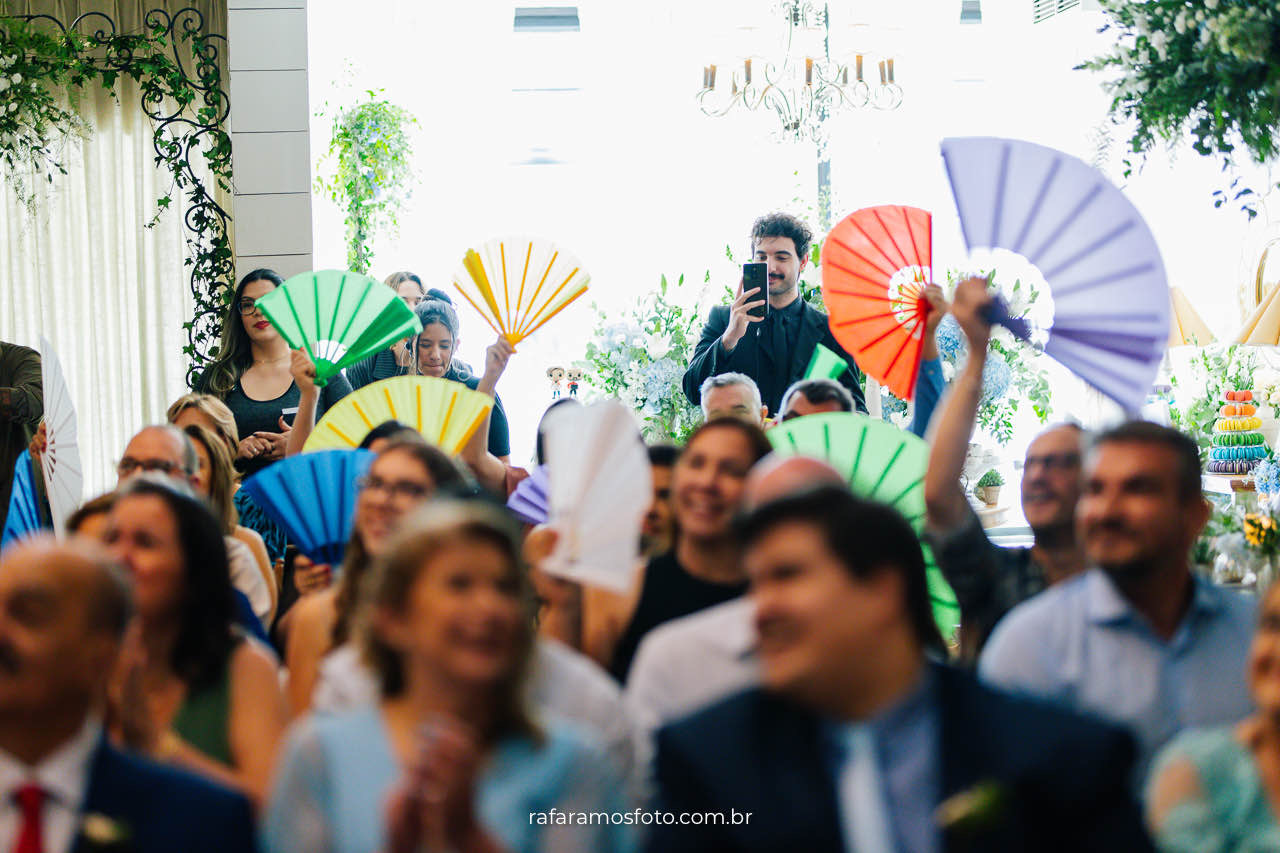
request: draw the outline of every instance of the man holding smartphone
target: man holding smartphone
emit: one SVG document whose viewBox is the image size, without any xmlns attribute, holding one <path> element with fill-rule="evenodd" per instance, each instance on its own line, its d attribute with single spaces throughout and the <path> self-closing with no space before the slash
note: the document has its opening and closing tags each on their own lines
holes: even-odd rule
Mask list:
<svg viewBox="0 0 1280 853">
<path fill-rule="evenodd" d="M 700 389 L 706 378 L 728 372 L 744 373 L 755 381 L 771 416 L 778 412 L 784 391 L 795 381 L 802 378 L 817 345 L 821 343 L 846 360 L 850 367 L 839 380 L 852 394 L 857 412 L 866 412 L 860 372 L 853 358 L 832 337 L 826 316 L 801 300 L 798 288 L 799 276 L 808 263 L 812 234 L 803 222 L 787 213 L 771 213 L 756 220 L 751 231 L 753 263 L 747 265 L 733 305 L 713 307 L 683 379 L 683 390 L 693 405 L 700 405 Z M 759 268 L 749 269 L 755 264 L 764 265 L 764 294 L 756 280 L 747 285 L 746 274 L 758 275 Z"/>
</svg>

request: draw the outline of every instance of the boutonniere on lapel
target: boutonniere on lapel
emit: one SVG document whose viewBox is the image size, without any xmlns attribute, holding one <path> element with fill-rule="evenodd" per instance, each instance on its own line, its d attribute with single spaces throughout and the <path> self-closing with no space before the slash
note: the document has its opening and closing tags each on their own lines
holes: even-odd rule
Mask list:
<svg viewBox="0 0 1280 853">
<path fill-rule="evenodd" d="M 130 853 L 134 850 L 132 834 L 127 823 L 99 813 L 87 813 L 81 822 L 79 844 L 74 848 L 83 853 Z"/>
<path fill-rule="evenodd" d="M 1008 805 L 1009 793 L 1005 785 L 993 780 L 986 780 L 955 794 L 943 801 L 935 811 L 935 820 L 943 831 L 959 836 L 970 836 L 984 832 L 1002 821 Z"/>
</svg>

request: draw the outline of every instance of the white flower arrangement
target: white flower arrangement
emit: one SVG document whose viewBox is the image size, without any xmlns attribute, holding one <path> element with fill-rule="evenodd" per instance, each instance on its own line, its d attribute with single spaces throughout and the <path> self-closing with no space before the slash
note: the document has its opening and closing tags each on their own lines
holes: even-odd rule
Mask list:
<svg viewBox="0 0 1280 853">
<path fill-rule="evenodd" d="M 1274 45 L 1280 42 L 1280 3 L 1251 0 L 1100 0 L 1110 22 L 1103 28 L 1117 34 L 1117 46 L 1080 67 L 1116 72 L 1104 85 L 1112 95 L 1111 115 L 1115 122 L 1133 126 L 1127 148 L 1135 155 L 1144 155 L 1161 142 L 1173 143 L 1190 136 L 1198 153 L 1221 157 L 1226 172 L 1233 168 L 1232 156 L 1242 148 L 1258 163 L 1266 163 L 1280 153 L 1280 76 L 1272 73 Z M 1234 200 L 1251 216 L 1256 215 L 1253 189 L 1239 186 L 1238 180 L 1214 194 L 1215 207 Z M 1126 159 L 1126 177 L 1134 165 Z"/>
</svg>

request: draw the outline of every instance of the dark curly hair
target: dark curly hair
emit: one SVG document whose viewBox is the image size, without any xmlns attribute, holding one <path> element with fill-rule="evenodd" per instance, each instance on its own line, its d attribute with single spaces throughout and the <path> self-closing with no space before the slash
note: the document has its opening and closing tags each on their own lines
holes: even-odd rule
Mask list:
<svg viewBox="0 0 1280 853">
<path fill-rule="evenodd" d="M 813 235 L 809 227 L 799 218 L 783 212 L 773 212 L 756 219 L 751 230 L 752 251 L 759 240 L 772 237 L 784 237 L 792 240 L 798 258 L 803 259 L 808 257 Z"/>
</svg>

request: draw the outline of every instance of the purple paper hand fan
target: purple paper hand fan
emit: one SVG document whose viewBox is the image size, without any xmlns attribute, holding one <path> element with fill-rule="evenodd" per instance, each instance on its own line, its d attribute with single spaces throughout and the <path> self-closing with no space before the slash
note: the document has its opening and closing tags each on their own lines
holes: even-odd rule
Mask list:
<svg viewBox="0 0 1280 853">
<path fill-rule="evenodd" d="M 534 469 L 530 475 L 519 483 L 507 502 L 507 506 L 516 517 L 527 523 L 536 525 L 545 523 L 549 516 L 549 482 L 546 465 L 542 465 Z"/>
<path fill-rule="evenodd" d="M 1002 249 L 1017 253 L 1035 265 L 1047 282 L 1053 302 L 1053 319 L 1046 330 L 1045 353 L 1132 412 L 1141 406 L 1156 375 L 1168 337 L 1170 300 L 1164 266 L 1153 235 L 1134 205 L 1096 169 L 1060 151 L 1024 141 L 985 137 L 944 139 L 942 153 L 968 249 Z M 991 318 L 1008 326 L 1007 308 L 1004 317 Z"/>
</svg>

